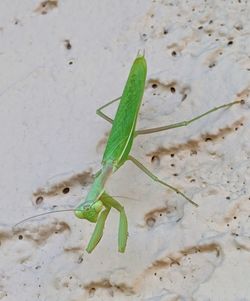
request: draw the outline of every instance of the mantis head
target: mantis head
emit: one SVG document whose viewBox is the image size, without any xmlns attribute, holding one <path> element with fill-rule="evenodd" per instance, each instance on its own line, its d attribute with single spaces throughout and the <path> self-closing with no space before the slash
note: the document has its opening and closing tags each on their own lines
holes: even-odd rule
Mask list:
<svg viewBox="0 0 250 301">
<path fill-rule="evenodd" d="M 91 222 L 96 222 L 98 218 L 99 214 L 103 207 L 103 203 L 100 201 L 98 201 L 92 204 L 87 203 L 82 203 L 74 210 L 75 216 L 81 219 L 86 219 Z"/>
</svg>

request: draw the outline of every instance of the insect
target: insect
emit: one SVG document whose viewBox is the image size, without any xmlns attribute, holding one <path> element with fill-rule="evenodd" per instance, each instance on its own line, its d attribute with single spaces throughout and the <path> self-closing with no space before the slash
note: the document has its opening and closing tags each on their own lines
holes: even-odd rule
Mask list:
<svg viewBox="0 0 250 301">
<path fill-rule="evenodd" d="M 199 119 L 211 113 L 223 108 L 231 107 L 232 105 L 241 103 L 241 101 L 230 102 L 214 108 L 189 120 L 159 127 L 147 129 L 136 130 L 136 123 L 144 91 L 146 79 L 147 69 L 146 59 L 143 52 L 139 51 L 132 65 L 122 96 L 111 101 L 104 105 L 96 111 L 98 115 L 113 125 L 108 138 L 102 161 L 102 167 L 96 174 L 92 185 L 85 199 L 78 206 L 74 211 L 76 217 L 87 220 L 96 224 L 95 228 L 86 249 L 88 253 L 92 252 L 102 238 L 106 220 L 112 207 L 119 212 L 118 251 L 123 253 L 125 251 L 128 237 L 128 222 L 124 207 L 115 199 L 105 191 L 105 185 L 108 179 L 128 160 L 135 164 L 139 169 L 156 182 L 163 185 L 179 194 L 193 205 L 199 206 L 177 188 L 161 180 L 150 171 L 140 162 L 137 159 L 130 155 L 130 151 L 135 138 L 139 135 L 144 135 L 186 126 Z M 119 100 L 120 101 L 114 120 L 102 112 L 104 108 Z M 59 210 L 62 211 L 71 211 L 69 210 Z"/>
</svg>

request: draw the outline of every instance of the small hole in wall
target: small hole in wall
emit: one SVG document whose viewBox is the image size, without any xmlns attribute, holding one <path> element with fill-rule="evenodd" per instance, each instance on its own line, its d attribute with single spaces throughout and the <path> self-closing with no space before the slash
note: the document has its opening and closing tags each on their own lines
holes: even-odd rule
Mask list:
<svg viewBox="0 0 250 301">
<path fill-rule="evenodd" d="M 95 295 L 96 289 L 93 287 L 89 289 L 89 296 L 92 297 Z"/>
<path fill-rule="evenodd" d="M 156 221 L 155 219 L 156 218 L 151 217 L 147 218 L 146 222 L 147 226 L 151 228 L 152 227 L 153 227 Z"/>
<path fill-rule="evenodd" d="M 240 31 L 241 29 L 242 31 L 243 27 L 242 25 L 238 25 L 234 26 L 236 30 Z"/>
<path fill-rule="evenodd" d="M 70 188 L 68 187 L 66 187 L 62 190 L 63 194 L 67 194 L 70 190 Z"/>
<path fill-rule="evenodd" d="M 73 63 L 73 61 L 69 61 L 69 63 L 67 64 L 72 65 Z"/>
<path fill-rule="evenodd" d="M 174 87 L 171 87 L 170 89 L 171 93 L 175 93 L 176 91 Z"/>
<path fill-rule="evenodd" d="M 65 48 L 69 50 L 73 47 L 72 46 L 70 42 L 70 40 L 66 39 L 64 41 Z"/>
<path fill-rule="evenodd" d="M 227 45 L 229 46 L 233 44 L 233 41 L 232 40 L 228 42 Z"/>
<path fill-rule="evenodd" d="M 182 102 L 187 98 L 187 94 L 183 94 L 183 96 L 181 100 Z"/>
<path fill-rule="evenodd" d="M 171 55 L 174 56 L 178 55 L 177 54 L 176 51 L 172 51 Z"/>
<path fill-rule="evenodd" d="M 153 85 L 152 83 L 152 88 L 155 89 L 159 86 L 158 85 L 154 83 Z"/>
<path fill-rule="evenodd" d="M 151 163 L 155 164 L 159 164 L 160 160 L 159 156 L 155 155 L 154 154 L 151 158 Z"/>
<path fill-rule="evenodd" d="M 148 34 L 144 33 L 140 35 L 141 38 L 144 42 L 148 40 L 147 35 Z"/>
<path fill-rule="evenodd" d="M 19 235 L 18 238 L 20 240 L 24 239 L 23 238 L 23 235 Z"/>
<path fill-rule="evenodd" d="M 83 255 L 82 255 L 78 258 L 77 263 L 80 264 L 83 262 Z"/>
<path fill-rule="evenodd" d="M 174 156 L 173 152 L 172 154 L 169 155 L 173 158 Z"/>
<path fill-rule="evenodd" d="M 35 203 L 37 204 L 35 205 L 40 205 L 43 201 L 44 200 L 42 196 L 38 196 L 40 197 L 37 197 Z"/>
<path fill-rule="evenodd" d="M 217 65 L 215 63 L 211 63 L 211 65 L 210 63 L 208 67 L 211 68 L 215 67 Z"/>
</svg>

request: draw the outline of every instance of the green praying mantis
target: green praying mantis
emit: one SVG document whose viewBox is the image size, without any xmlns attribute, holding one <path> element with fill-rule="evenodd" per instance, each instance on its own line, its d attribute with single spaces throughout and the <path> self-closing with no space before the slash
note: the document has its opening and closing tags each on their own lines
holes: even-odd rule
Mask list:
<svg viewBox="0 0 250 301">
<path fill-rule="evenodd" d="M 193 205 L 199 206 L 177 188 L 161 180 L 156 176 L 134 157 L 130 155 L 130 151 L 135 138 L 140 135 L 150 134 L 175 128 L 186 126 L 199 119 L 211 113 L 223 108 L 231 107 L 232 105 L 241 103 L 241 101 L 236 101 L 228 103 L 215 107 L 208 111 L 189 120 L 159 127 L 146 129 L 136 130 L 136 124 L 145 87 L 147 68 L 146 60 L 144 54 L 140 50 L 132 65 L 122 96 L 111 101 L 99 108 L 95 113 L 113 125 L 108 138 L 102 161 L 102 167 L 96 174 L 91 187 L 85 199 L 74 210 L 75 216 L 81 219 L 86 219 L 96 225 L 86 249 L 88 253 L 92 252 L 102 238 L 106 220 L 112 207 L 119 212 L 118 251 L 122 253 L 125 252 L 128 235 L 128 222 L 124 207 L 115 199 L 105 191 L 105 185 L 107 181 L 125 162 L 129 160 L 133 163 L 143 172 L 153 180 L 167 187 L 183 197 Z M 103 112 L 103 109 L 110 105 L 120 99 L 120 102 L 114 119 L 112 119 Z M 73 211 L 69 209 L 50 212 L 52 213 L 62 211 Z"/>
</svg>

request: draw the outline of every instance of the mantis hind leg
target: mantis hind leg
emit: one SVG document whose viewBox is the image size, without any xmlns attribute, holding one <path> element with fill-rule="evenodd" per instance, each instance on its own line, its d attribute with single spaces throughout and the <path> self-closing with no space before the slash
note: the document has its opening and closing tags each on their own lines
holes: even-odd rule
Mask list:
<svg viewBox="0 0 250 301">
<path fill-rule="evenodd" d="M 102 112 L 102 110 L 110 105 L 115 102 L 119 100 L 120 100 L 121 97 L 117 97 L 119 98 L 114 99 L 107 103 L 102 106 L 96 110 L 96 114 L 105 120 L 112 124 L 113 123 L 113 119 L 106 115 L 106 114 Z"/>
<path fill-rule="evenodd" d="M 128 158 L 128 160 L 132 161 L 137 167 L 152 179 L 157 182 L 169 188 L 174 191 L 178 194 L 179 194 L 183 197 L 193 205 L 197 207 L 198 207 L 198 204 L 197 204 L 188 197 L 178 189 L 171 185 L 161 180 L 146 168 L 145 166 L 132 156 L 129 155 Z"/>
<path fill-rule="evenodd" d="M 95 247 L 96 247 L 103 235 L 103 231 L 107 217 L 110 211 L 111 207 L 107 205 L 105 205 L 105 209 L 101 212 L 99 216 L 93 233 L 86 249 L 87 252 L 90 253 L 92 252 Z"/>
<path fill-rule="evenodd" d="M 125 251 L 126 247 L 127 240 L 128 236 L 128 226 L 127 217 L 123 206 L 116 200 L 110 196 L 105 192 L 103 192 L 103 193 L 100 198 L 100 199 L 106 207 L 112 207 L 119 211 L 120 215 L 119 225 L 118 240 L 118 251 L 122 253 Z"/>
<path fill-rule="evenodd" d="M 207 115 L 216 111 L 224 108 L 228 108 L 234 105 L 235 104 L 240 104 L 243 102 L 241 101 L 236 101 L 228 103 L 227 103 L 209 110 L 189 120 L 184 121 L 173 124 L 163 126 L 154 128 L 138 130 L 135 132 L 135 136 L 141 135 L 154 133 L 162 131 L 164 131 L 175 128 L 187 126 L 197 120 L 202 118 Z"/>
</svg>

